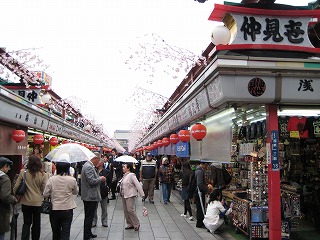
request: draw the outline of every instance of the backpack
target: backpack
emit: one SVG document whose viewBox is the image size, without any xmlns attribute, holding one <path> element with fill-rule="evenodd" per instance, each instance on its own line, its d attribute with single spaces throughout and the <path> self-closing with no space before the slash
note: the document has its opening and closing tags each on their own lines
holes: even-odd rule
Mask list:
<svg viewBox="0 0 320 240">
<path fill-rule="evenodd" d="M 195 175 L 195 172 L 193 171 L 190 176 L 188 187 L 189 195 L 189 199 L 193 198 L 193 197 L 195 194 L 197 186 Z"/>
</svg>

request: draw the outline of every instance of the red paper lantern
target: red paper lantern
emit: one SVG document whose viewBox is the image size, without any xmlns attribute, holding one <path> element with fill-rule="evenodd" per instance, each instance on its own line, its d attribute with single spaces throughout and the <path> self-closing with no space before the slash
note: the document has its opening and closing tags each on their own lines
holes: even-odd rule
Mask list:
<svg viewBox="0 0 320 240">
<path fill-rule="evenodd" d="M 158 141 L 158 147 L 163 147 L 163 143 L 162 140 L 158 140 L 157 143 Z"/>
<path fill-rule="evenodd" d="M 170 143 L 175 144 L 177 144 L 179 141 L 180 140 L 178 134 L 171 134 L 170 137 Z"/>
<path fill-rule="evenodd" d="M 154 147 L 157 148 L 158 148 L 158 142 L 157 141 L 153 143 Z"/>
<path fill-rule="evenodd" d="M 170 139 L 166 137 L 162 139 L 163 146 L 167 146 L 166 147 L 170 145 Z"/>
<path fill-rule="evenodd" d="M 206 135 L 207 131 L 206 127 L 202 124 L 200 123 L 196 123 L 196 124 L 192 126 L 191 131 L 192 136 L 198 141 L 201 141 Z"/>
<path fill-rule="evenodd" d="M 62 141 L 62 144 L 68 144 L 69 142 L 69 140 L 66 140 Z"/>
<path fill-rule="evenodd" d="M 178 134 L 179 139 L 183 142 L 188 142 L 190 139 L 190 132 L 187 130 L 180 130 Z"/>
<path fill-rule="evenodd" d="M 33 136 L 33 142 L 36 144 L 42 144 L 44 141 L 44 136 L 41 134 L 37 134 Z"/>
<path fill-rule="evenodd" d="M 11 136 L 14 141 L 18 143 L 19 142 L 23 141 L 25 137 L 25 132 L 22 130 L 15 130 L 12 132 L 12 136 Z"/>
<path fill-rule="evenodd" d="M 58 145 L 59 142 L 57 138 L 55 137 L 51 137 L 49 141 L 49 142 L 51 146 L 55 146 Z"/>
</svg>

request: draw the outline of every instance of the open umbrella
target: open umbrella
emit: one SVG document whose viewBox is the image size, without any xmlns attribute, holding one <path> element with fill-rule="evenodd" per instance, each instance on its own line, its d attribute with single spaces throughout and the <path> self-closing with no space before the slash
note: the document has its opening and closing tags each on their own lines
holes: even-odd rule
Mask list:
<svg viewBox="0 0 320 240">
<path fill-rule="evenodd" d="M 10 224 L 11 229 L 10 234 L 10 240 L 16 240 L 17 238 L 17 221 L 19 214 L 17 209 L 17 205 L 15 203 L 13 206 L 13 211 L 12 218 Z"/>
<path fill-rule="evenodd" d="M 128 163 L 138 163 L 138 162 L 134 157 L 126 155 L 122 155 L 124 156 L 121 156 L 115 159 L 114 161 Z"/>
<path fill-rule="evenodd" d="M 85 147 L 75 143 L 67 143 L 69 144 L 64 144 L 57 147 L 48 153 L 45 157 L 47 159 L 53 162 L 67 162 L 72 163 L 86 161 L 90 160 L 97 155 L 94 154 L 94 153 Z"/>
</svg>

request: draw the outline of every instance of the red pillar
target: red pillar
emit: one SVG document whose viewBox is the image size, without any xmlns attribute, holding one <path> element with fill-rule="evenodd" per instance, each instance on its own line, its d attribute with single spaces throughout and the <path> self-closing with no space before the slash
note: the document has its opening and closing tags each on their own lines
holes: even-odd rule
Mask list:
<svg viewBox="0 0 320 240">
<path fill-rule="evenodd" d="M 267 139 L 267 143 L 270 147 L 268 163 L 268 192 L 269 214 L 269 240 L 277 240 L 281 239 L 281 212 L 280 189 L 280 176 L 278 152 L 278 143 L 279 139 L 278 130 L 278 126 L 277 105 L 273 105 L 269 104 L 271 105 L 266 105 L 266 120 L 268 135 Z"/>
</svg>

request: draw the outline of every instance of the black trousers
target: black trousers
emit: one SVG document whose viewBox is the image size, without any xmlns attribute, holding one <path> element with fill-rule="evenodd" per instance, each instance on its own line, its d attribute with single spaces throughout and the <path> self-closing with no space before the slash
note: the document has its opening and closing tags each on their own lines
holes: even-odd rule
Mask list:
<svg viewBox="0 0 320 240">
<path fill-rule="evenodd" d="M 24 240 L 29 240 L 30 238 L 30 226 L 31 228 L 31 234 L 32 240 L 39 240 L 40 238 L 41 224 L 41 207 L 36 206 L 32 206 L 22 205 L 23 219 L 22 234 L 21 239 Z"/>
<path fill-rule="evenodd" d="M 53 232 L 53 236 L 52 239 L 55 240 L 69 240 L 70 238 L 70 233 L 71 225 L 73 217 L 73 209 L 69 209 L 71 210 L 53 210 L 50 214 L 50 219 L 51 227 Z"/>
<path fill-rule="evenodd" d="M 112 182 L 111 181 L 110 187 L 112 195 L 112 198 L 115 198 L 117 196 L 115 195 L 118 181 L 117 180 Z"/>
<path fill-rule="evenodd" d="M 82 239 L 86 240 L 91 238 L 92 234 L 91 227 L 92 229 L 92 224 L 95 212 L 97 207 L 98 201 L 83 201 L 84 205 L 85 218 L 84 219 L 84 229 L 83 234 L 84 232 L 84 238 Z"/>
<path fill-rule="evenodd" d="M 204 207 L 205 205 L 205 194 L 203 193 L 201 193 L 201 200 L 198 193 L 198 191 L 195 196 L 196 200 L 197 217 L 197 221 L 196 226 L 199 227 L 204 226 L 203 222 L 204 218 L 204 214 L 205 214 L 202 209 L 201 204 L 200 200 L 201 201 L 202 201 Z"/>
<path fill-rule="evenodd" d="M 190 203 L 190 200 L 188 199 L 186 200 L 184 200 L 184 213 L 186 216 L 188 212 L 191 218 L 192 215 L 192 211 Z"/>
</svg>

